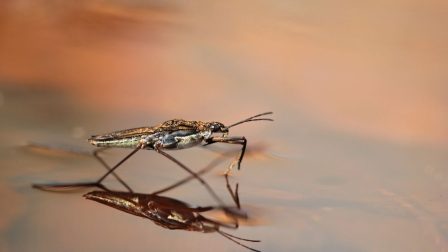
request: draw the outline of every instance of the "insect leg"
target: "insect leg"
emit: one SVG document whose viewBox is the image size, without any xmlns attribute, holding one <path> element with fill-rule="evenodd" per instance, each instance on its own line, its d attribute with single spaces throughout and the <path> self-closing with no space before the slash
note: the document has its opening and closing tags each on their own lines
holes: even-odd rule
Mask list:
<svg viewBox="0 0 448 252">
<path fill-rule="evenodd" d="M 224 237 L 241 246 L 255 252 L 261 252 L 261 251 L 248 246 L 243 244 L 235 239 L 251 242 L 260 242 L 260 240 L 257 240 L 247 239 L 235 236 L 229 234 L 220 230 L 217 230 L 218 233 Z"/>
<path fill-rule="evenodd" d="M 107 176 L 114 172 L 115 168 L 116 169 L 128 159 L 141 149 L 142 149 L 142 146 L 146 146 L 143 143 L 141 144 L 139 144 L 136 149 L 135 149 L 119 162 L 114 166 L 99 179 L 98 179 L 96 183 L 100 184 Z M 130 190 L 131 192 L 133 191 L 131 190 Z"/>
<path fill-rule="evenodd" d="M 238 227 L 239 226 L 234 226 L 223 223 L 209 219 L 201 215 L 198 215 L 196 219 L 198 221 L 202 222 L 205 227 L 206 224 L 210 228 L 218 233 L 222 236 L 243 247 L 256 252 L 261 252 L 261 251 L 248 246 L 238 241 L 238 240 L 242 241 L 253 242 L 260 242 L 260 240 L 250 239 L 235 236 L 221 230 L 220 231 L 220 227 L 223 227 L 233 229 L 237 229 Z"/>
<path fill-rule="evenodd" d="M 220 205 L 224 205 L 223 201 L 218 197 L 218 196 L 208 184 L 207 182 L 206 182 L 199 176 L 186 166 L 176 159 L 167 153 L 162 150 L 161 149 L 159 145 L 155 145 L 154 148 L 155 149 L 157 153 L 161 154 L 178 165 L 189 173 L 201 183 L 209 192 L 212 196 Z"/>
<path fill-rule="evenodd" d="M 244 137 L 219 137 L 215 136 L 205 140 L 206 144 L 204 145 L 209 145 L 215 143 L 223 143 L 234 144 L 238 144 L 242 145 L 241 151 L 238 159 L 237 166 L 239 171 L 240 167 L 240 166 L 245 153 L 247 142 L 246 138 Z M 228 169 L 225 174 L 228 175 L 231 171 L 233 167 L 233 163 Z"/>
<path fill-rule="evenodd" d="M 94 150 L 92 154 L 96 160 L 97 159 L 109 172 L 111 169 L 111 168 L 98 154 L 103 151 L 107 149 L 105 148 L 101 148 L 101 149 Z M 122 180 L 115 172 L 111 172 L 111 173 L 117 180 L 118 181 L 127 189 L 128 189 L 129 192 L 133 192 L 133 191 L 127 184 L 127 183 Z"/>
<path fill-rule="evenodd" d="M 108 189 L 103 185 L 99 183 L 95 182 L 77 182 L 75 183 L 64 183 L 42 184 L 32 184 L 33 188 L 39 189 L 41 190 L 58 192 L 79 189 L 87 187 L 97 187 L 104 190 L 108 191 Z M 102 158 L 97 154 L 105 150 L 105 148 L 101 148 L 93 151 L 93 152 L 75 150 L 71 149 L 56 148 L 54 147 L 37 144 L 31 144 L 28 146 L 35 148 L 43 149 L 53 151 L 61 151 L 69 153 L 88 156 L 92 156 L 96 159 L 108 170 L 110 170 L 110 168 Z M 132 193 L 132 190 L 115 172 L 111 174 L 125 187 Z"/>
<path fill-rule="evenodd" d="M 158 195 L 178 187 L 190 181 L 191 180 L 197 178 L 193 175 L 191 175 L 171 185 L 159 190 L 152 193 L 150 194 L 157 195 Z M 213 160 L 205 167 L 197 172 L 195 174 L 199 176 L 209 171 L 219 164 L 223 162 L 224 160 L 223 158 L 219 157 L 218 157 Z"/>
<path fill-rule="evenodd" d="M 97 187 L 106 191 L 110 191 L 108 188 L 101 184 L 94 182 L 80 182 L 76 183 L 64 183 L 44 184 L 33 184 L 32 187 L 40 190 L 47 191 L 55 192 L 72 191 L 78 189 L 82 189 L 88 187 Z"/>
<path fill-rule="evenodd" d="M 225 175 L 226 182 L 226 186 L 230 195 L 231 195 L 232 199 L 234 202 L 236 207 L 227 207 L 222 209 L 227 215 L 229 217 L 234 221 L 236 227 L 239 227 L 238 218 L 247 219 L 248 219 L 248 214 L 242 209 L 241 208 L 239 197 L 239 193 L 238 188 L 239 190 L 239 185 L 237 182 L 236 187 L 234 192 L 229 184 L 229 180 L 227 175 Z"/>
<path fill-rule="evenodd" d="M 212 225 L 217 233 L 239 245 L 248 249 L 252 251 L 258 252 L 262 252 L 261 251 L 253 248 L 241 243 L 242 242 L 236 241 L 238 240 L 250 242 L 260 242 L 260 240 L 250 239 L 235 236 L 221 230 L 220 227 L 223 227 L 232 229 L 236 229 L 239 227 L 237 223 L 234 226 L 209 219 L 201 215 L 198 215 L 197 219 L 202 222 L 205 223 Z"/>
<path fill-rule="evenodd" d="M 140 147 L 145 145 L 144 144 L 140 144 L 139 146 L 119 162 L 113 167 L 108 170 L 102 177 L 95 182 L 77 183 L 55 184 L 33 184 L 33 187 L 39 189 L 49 191 L 60 191 L 60 189 L 76 188 L 87 187 L 96 187 L 109 191 L 105 186 L 101 184 L 102 181 L 123 163 L 133 155 L 139 150 L 142 148 Z M 119 179 L 126 188 L 132 193 L 132 189 L 125 183 L 120 179 Z M 106 163 L 106 168 L 108 167 Z M 116 174 L 115 176 L 119 178 Z"/>
<path fill-rule="evenodd" d="M 229 180 L 227 175 L 225 176 L 226 182 L 226 186 L 233 200 L 237 207 L 237 208 L 241 208 L 240 205 L 239 197 L 238 193 L 239 185 L 237 182 L 236 185 L 235 191 L 234 193 L 230 185 Z"/>
</svg>

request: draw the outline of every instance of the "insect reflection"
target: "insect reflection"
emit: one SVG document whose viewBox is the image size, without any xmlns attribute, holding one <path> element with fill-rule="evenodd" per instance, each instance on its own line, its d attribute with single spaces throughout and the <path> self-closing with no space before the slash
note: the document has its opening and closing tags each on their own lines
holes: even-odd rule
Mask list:
<svg viewBox="0 0 448 252">
<path fill-rule="evenodd" d="M 222 228 L 238 229 L 238 219 L 248 219 L 247 214 L 241 208 L 237 183 L 234 190 L 230 187 L 228 176 L 225 176 L 226 186 L 235 206 L 226 206 L 220 198 L 218 206 L 192 207 L 186 203 L 176 199 L 160 196 L 161 194 L 174 189 L 186 183 L 195 178 L 195 176 L 191 175 L 169 186 L 149 194 L 136 193 L 116 174 L 113 176 L 128 189 L 128 192 L 113 191 L 101 183 L 86 183 L 82 182 L 78 183 L 53 185 L 47 187 L 43 185 L 34 185 L 34 187 L 42 190 L 57 192 L 74 191 L 72 190 L 95 187 L 103 190 L 101 191 L 93 191 L 84 195 L 85 198 L 101 203 L 127 213 L 149 219 L 158 225 L 168 229 L 192 231 L 206 233 L 215 232 L 241 246 L 253 251 L 259 251 L 242 243 L 242 241 L 251 242 L 259 242 L 259 240 L 245 239 L 228 233 L 222 230 Z M 32 144 L 27 147 L 35 149 L 73 153 L 88 156 L 93 153 L 71 150 L 65 150 L 37 144 Z M 195 174 L 197 176 L 201 175 L 209 171 L 225 160 L 225 157 L 233 152 L 227 152 L 211 161 L 210 163 Z M 225 223 L 202 216 L 205 212 L 212 211 L 220 211 L 230 218 L 230 222 Z M 107 168 L 107 164 L 94 153 L 94 157 Z"/>
<path fill-rule="evenodd" d="M 164 150 L 176 150 L 188 148 L 202 144 L 204 146 L 216 143 L 238 144 L 242 146 L 236 164 L 239 170 L 246 149 L 247 141 L 245 137 L 241 136 L 228 136 L 229 128 L 245 123 L 255 121 L 274 121 L 270 118 L 263 118 L 262 116 L 269 115 L 273 112 L 265 112 L 245 119 L 230 125 L 226 126 L 222 123 L 216 122 L 189 121 L 181 119 L 175 119 L 164 122 L 156 126 L 143 127 L 121 130 L 93 136 L 87 140 L 93 145 L 104 149 L 111 148 L 130 148 L 134 150 L 125 157 L 114 166 L 110 167 L 103 162 L 103 164 L 108 170 L 104 175 L 95 182 L 87 183 L 47 184 L 35 184 L 34 187 L 42 189 L 63 188 L 78 186 L 84 186 L 101 187 L 101 182 L 108 176 L 112 174 L 117 177 L 114 171 L 128 159 L 141 149 L 155 150 L 157 153 L 161 154 L 178 165 L 201 183 L 209 192 L 214 197 L 217 202 L 222 203 L 219 198 L 204 180 L 185 165 L 166 152 Z M 231 166 L 226 170 L 226 175 L 230 173 L 235 163 L 234 161 Z M 132 189 L 122 181 L 120 181 L 131 193 Z M 222 136 L 213 135 L 221 133 Z M 100 150 L 94 153 L 98 155 Z"/>
<path fill-rule="evenodd" d="M 119 210 L 133 215 L 149 219 L 161 227 L 174 230 L 180 230 L 193 231 L 205 233 L 215 232 L 241 246 L 253 251 L 259 251 L 244 244 L 239 241 L 254 242 L 259 242 L 259 240 L 247 239 L 235 236 L 221 230 L 221 227 L 236 229 L 238 228 L 238 218 L 248 218 L 241 210 L 238 193 L 238 184 L 234 192 L 231 190 L 226 175 L 227 187 L 236 205 L 236 209 L 229 207 L 215 207 L 211 206 L 203 207 L 192 207 L 186 203 L 176 199 L 150 194 L 110 191 L 96 191 L 90 192 L 84 195 L 85 198 L 95 201 Z M 221 210 L 233 221 L 230 224 L 221 222 L 204 217 L 202 213 L 212 210 Z"/>
</svg>

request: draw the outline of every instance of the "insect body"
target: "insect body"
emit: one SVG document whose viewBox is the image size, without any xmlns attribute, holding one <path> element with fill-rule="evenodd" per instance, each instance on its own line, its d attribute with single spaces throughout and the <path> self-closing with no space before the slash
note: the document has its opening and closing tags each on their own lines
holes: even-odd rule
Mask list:
<svg viewBox="0 0 448 252">
<path fill-rule="evenodd" d="M 153 149 L 159 148 L 168 149 L 182 149 L 192 147 L 199 144 L 205 139 L 209 139 L 213 133 L 228 133 L 228 129 L 222 124 L 218 122 L 214 122 L 206 123 L 198 121 L 188 121 L 180 119 L 173 119 L 165 122 L 159 125 L 151 127 L 144 127 L 122 130 L 96 136 L 92 136 L 89 140 L 90 143 L 98 147 L 138 148 Z"/>
</svg>

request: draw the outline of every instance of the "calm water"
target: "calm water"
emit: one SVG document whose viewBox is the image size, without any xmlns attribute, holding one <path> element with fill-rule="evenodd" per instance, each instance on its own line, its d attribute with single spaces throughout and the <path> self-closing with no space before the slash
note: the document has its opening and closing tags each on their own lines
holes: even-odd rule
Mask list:
<svg viewBox="0 0 448 252">
<path fill-rule="evenodd" d="M 263 241 L 250 246 L 266 251 L 448 251 L 448 92 L 447 45 L 448 4 L 438 1 L 423 2 L 417 1 L 348 1 L 335 3 L 328 1 L 228 1 L 224 3 L 167 1 L 24 1 L 0 2 L 0 197 L 0 251 L 211 251 L 246 251 L 218 235 L 166 230 L 147 220 L 126 214 L 83 198 L 84 191 L 66 194 L 36 191 L 29 186 L 34 182 L 87 181 L 100 177 L 104 169 L 92 158 L 70 154 L 38 152 L 20 146 L 32 142 L 92 150 L 86 140 L 90 135 L 121 129 L 154 124 L 173 118 L 222 122 L 229 124 L 260 112 L 273 111 L 275 122 L 257 122 L 232 128 L 231 135 L 246 135 L 251 152 L 231 179 L 232 186 L 239 182 L 241 203 L 251 216 L 238 230 L 228 230 L 231 234 Z M 120 168 L 119 173 L 137 192 L 149 193 L 182 179 L 187 174 L 155 152 L 143 151 Z M 216 146 L 212 151 L 198 148 L 170 153 L 195 170 L 204 167 L 221 152 L 238 149 L 234 146 Z M 209 206 L 215 202 L 196 181 L 166 194 L 194 205 Z M 204 177 L 226 202 L 231 203 L 222 174 L 232 158 L 219 165 Z M 119 161 L 129 151 L 115 150 L 103 155 L 109 164 Z M 107 186 L 122 189 L 111 178 Z"/>
</svg>

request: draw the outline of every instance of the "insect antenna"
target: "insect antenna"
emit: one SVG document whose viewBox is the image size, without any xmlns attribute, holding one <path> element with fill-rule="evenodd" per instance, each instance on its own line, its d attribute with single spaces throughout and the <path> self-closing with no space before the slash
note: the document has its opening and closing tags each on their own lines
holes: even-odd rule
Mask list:
<svg viewBox="0 0 448 252">
<path fill-rule="evenodd" d="M 254 121 L 273 121 L 273 119 L 269 118 L 256 118 L 266 115 L 273 114 L 273 112 L 267 112 L 259 114 L 256 115 L 243 120 L 230 125 L 226 127 L 227 129 L 243 123 Z"/>
<path fill-rule="evenodd" d="M 219 234 L 237 244 L 252 251 L 258 252 L 262 252 L 259 250 L 257 250 L 248 246 L 243 244 L 235 239 L 242 240 L 242 241 L 255 242 L 260 242 L 260 240 L 257 240 L 247 239 L 235 236 L 232 235 L 227 233 L 220 230 L 216 230 Z"/>
</svg>

